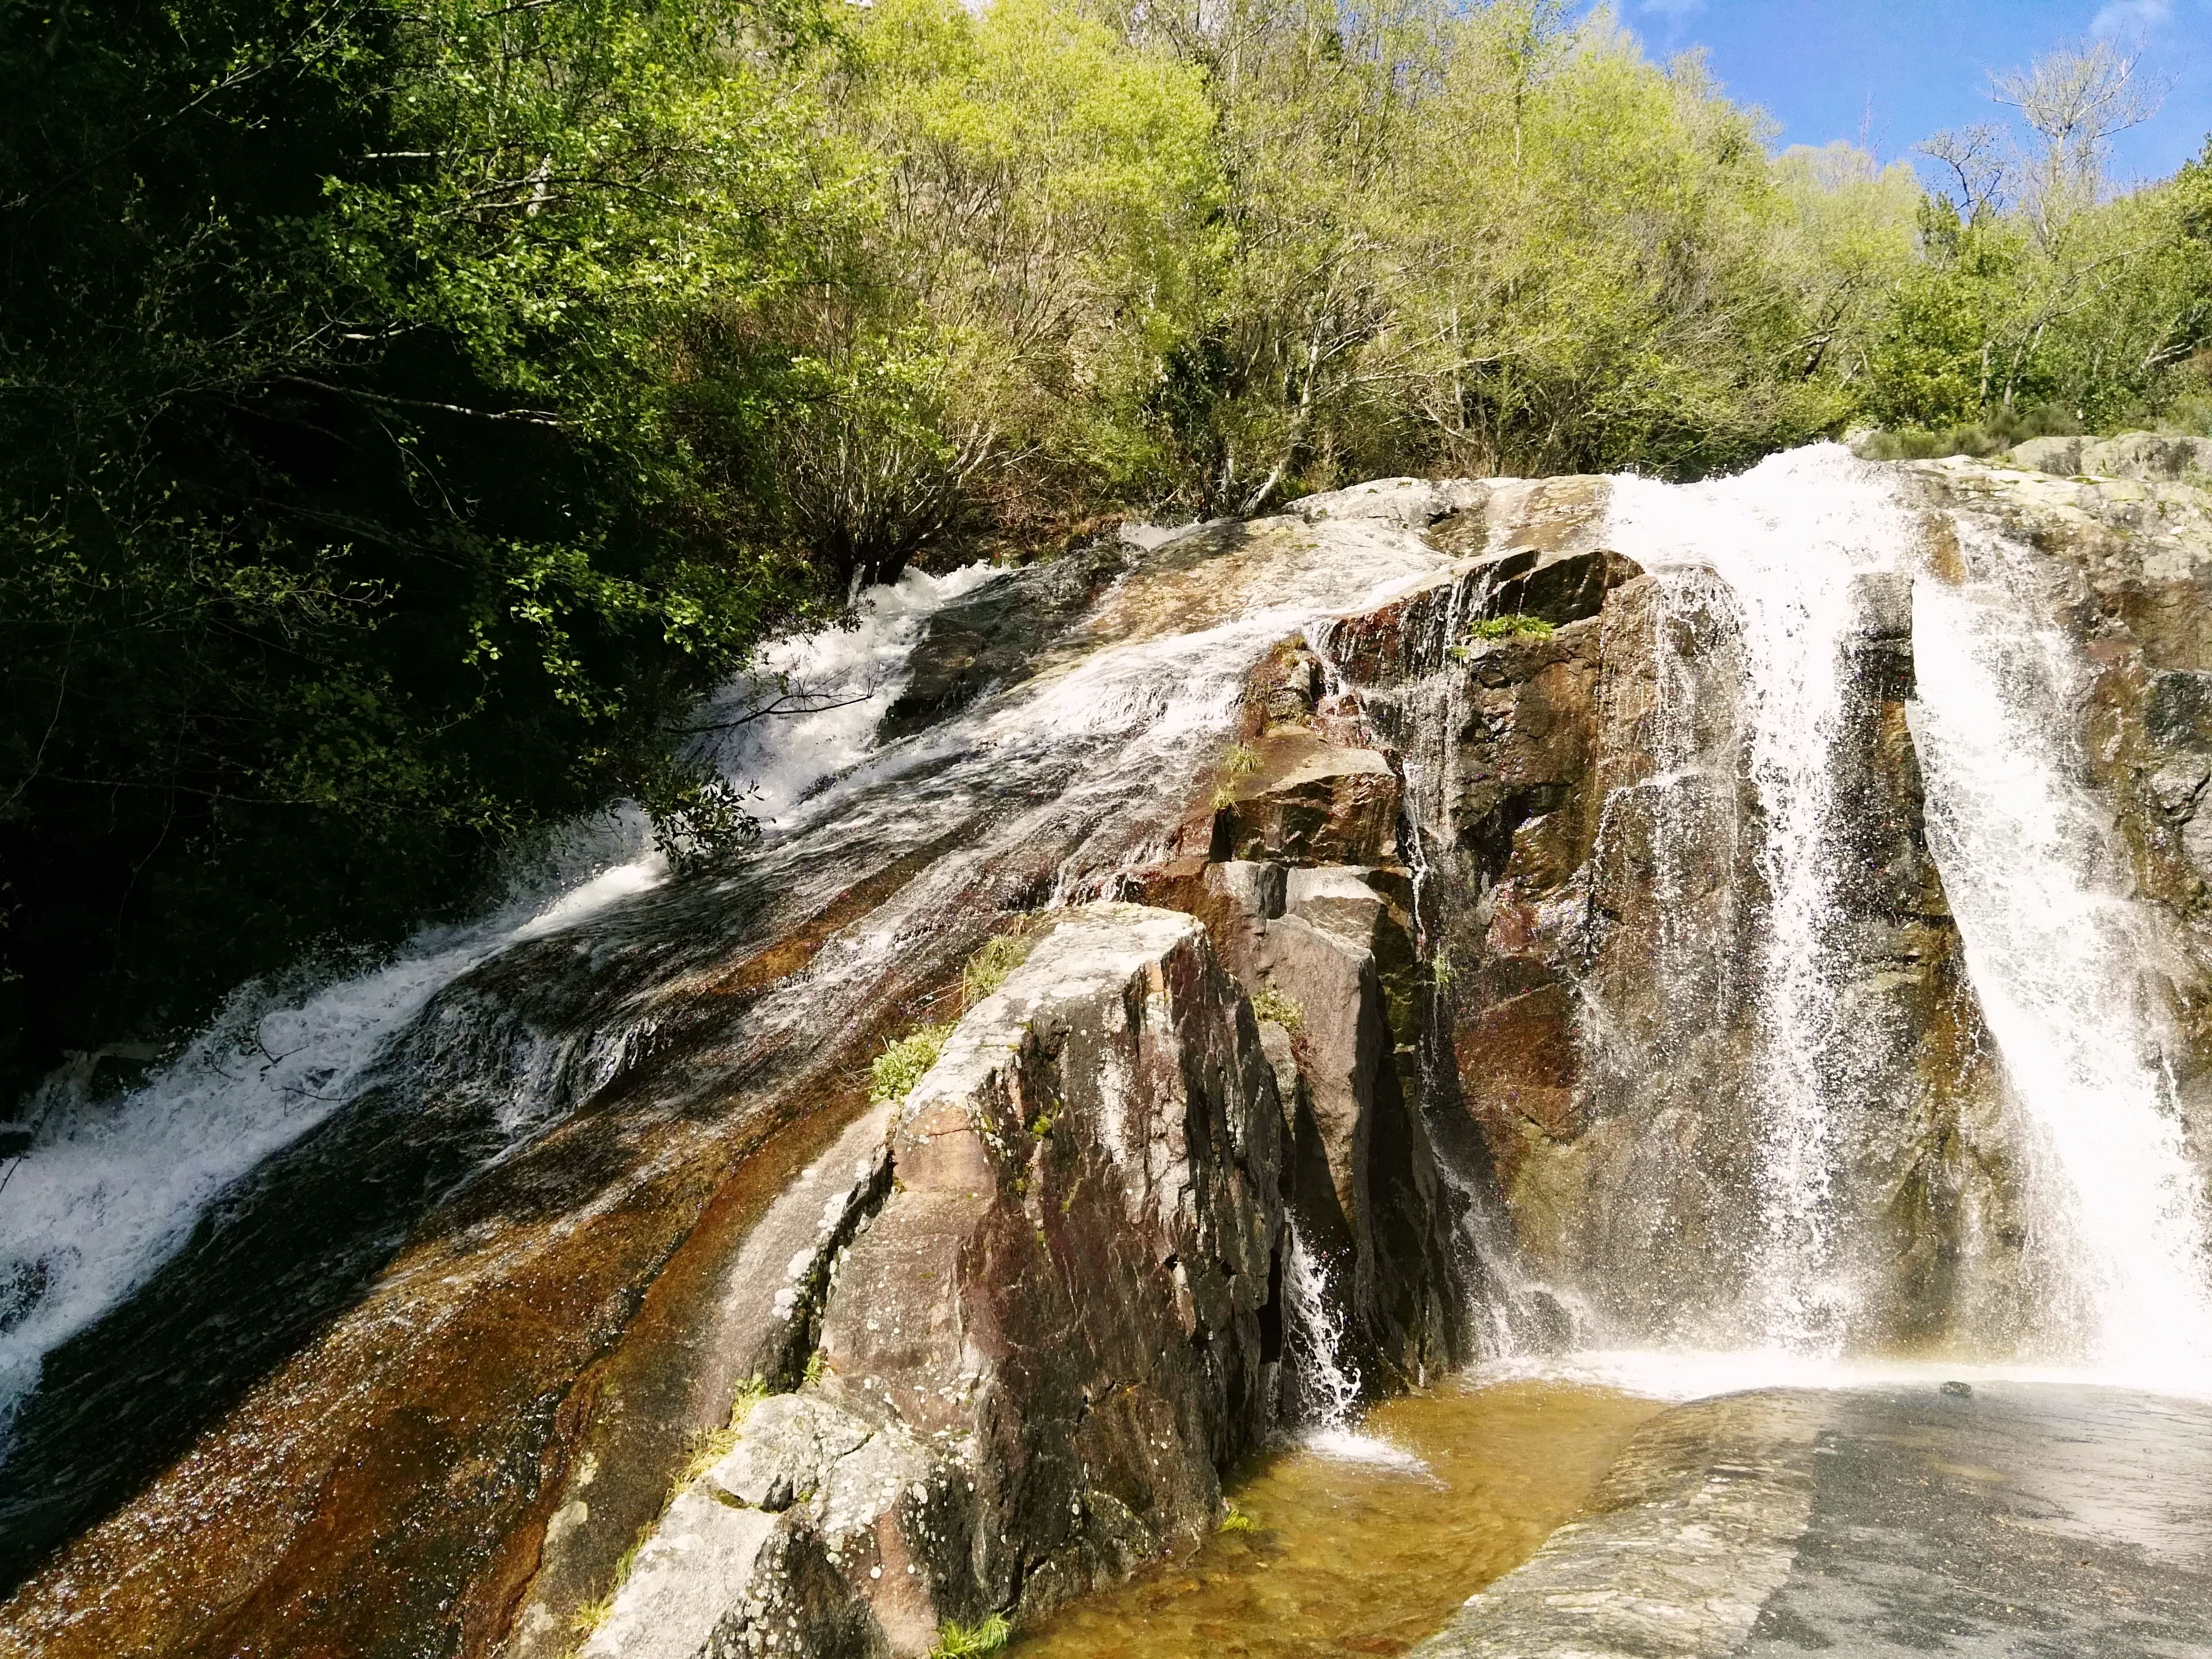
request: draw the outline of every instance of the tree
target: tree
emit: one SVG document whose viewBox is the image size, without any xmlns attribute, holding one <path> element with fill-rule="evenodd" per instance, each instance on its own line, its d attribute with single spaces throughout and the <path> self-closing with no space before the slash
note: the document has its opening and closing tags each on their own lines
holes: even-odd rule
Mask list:
<svg viewBox="0 0 2212 1659">
<path fill-rule="evenodd" d="M 0 12 L 0 850 L 12 890 L 7 949 L 10 1076 L 24 1079 L 67 1049 L 178 1030 L 240 979 L 285 968 L 316 939 L 378 945 L 474 894 L 505 846 L 621 792 L 645 798 L 678 848 L 744 830 L 727 787 L 677 758 L 680 709 L 805 600 L 797 574 L 775 551 L 729 535 L 738 506 L 715 488 L 713 447 L 745 445 L 771 387 L 691 373 L 686 337 L 706 311 L 753 309 L 799 279 L 826 214 L 806 111 L 778 67 L 822 36 L 811 15 L 719 4 L 587 0 L 552 8 L 451 0 L 404 9 L 380 0 L 216 1 L 181 10 L 140 3 Z"/>
</svg>

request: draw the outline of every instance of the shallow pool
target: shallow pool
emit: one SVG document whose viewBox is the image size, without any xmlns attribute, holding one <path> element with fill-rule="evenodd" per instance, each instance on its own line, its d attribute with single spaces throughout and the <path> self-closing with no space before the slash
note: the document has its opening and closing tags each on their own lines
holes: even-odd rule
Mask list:
<svg viewBox="0 0 2212 1659">
<path fill-rule="evenodd" d="M 1464 1382 L 1378 1406 L 1353 1432 L 1328 1433 L 1278 1453 L 1231 1488 L 1235 1504 L 1253 1526 L 1220 1532 L 1197 1553 L 1071 1605 L 1017 1638 L 1008 1651 L 1022 1659 L 1309 1659 L 1310 1656 L 1398 1655 L 1440 1626 L 1465 1597 L 1527 1559 L 1553 1529 L 1577 1513 L 1604 1471 L 1661 1402 L 1595 1388 L 1551 1382 L 1518 1381 L 1481 1385 Z"/>
</svg>

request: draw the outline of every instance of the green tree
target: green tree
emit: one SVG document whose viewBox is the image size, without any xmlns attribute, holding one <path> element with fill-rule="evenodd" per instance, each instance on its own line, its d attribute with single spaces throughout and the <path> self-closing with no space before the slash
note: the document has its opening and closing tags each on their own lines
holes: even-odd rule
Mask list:
<svg viewBox="0 0 2212 1659">
<path fill-rule="evenodd" d="M 701 319 L 755 310 L 803 278 L 829 204 L 809 118 L 778 67 L 823 38 L 810 15 L 715 3 L 519 5 L 452 0 L 408 9 L 364 0 L 0 7 L 0 849 L 8 878 L 8 1074 L 20 1080 L 67 1049 L 178 1029 L 238 979 L 283 968 L 310 940 L 385 941 L 475 891 L 501 846 L 622 791 L 645 797 L 679 848 L 743 830 L 727 787 L 672 758 L 680 709 L 804 599 L 789 563 L 730 532 L 742 506 L 716 487 L 715 447 L 748 444 L 772 389 L 694 373 Z"/>
</svg>

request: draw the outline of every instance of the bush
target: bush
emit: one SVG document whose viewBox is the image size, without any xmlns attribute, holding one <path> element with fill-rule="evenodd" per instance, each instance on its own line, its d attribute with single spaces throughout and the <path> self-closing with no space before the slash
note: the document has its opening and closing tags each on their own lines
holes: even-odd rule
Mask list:
<svg viewBox="0 0 2212 1659">
<path fill-rule="evenodd" d="M 1004 1648 L 1011 1638 L 1011 1626 L 1003 1616 L 994 1614 L 973 1626 L 964 1626 L 949 1621 L 940 1626 L 937 1644 L 933 1650 L 933 1659 L 971 1659 L 975 1656 L 995 1652 Z"/>
</svg>

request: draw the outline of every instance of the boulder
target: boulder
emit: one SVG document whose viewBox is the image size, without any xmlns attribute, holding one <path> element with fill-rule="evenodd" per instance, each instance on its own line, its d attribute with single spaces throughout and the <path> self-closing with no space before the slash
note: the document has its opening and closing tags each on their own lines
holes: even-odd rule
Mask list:
<svg viewBox="0 0 2212 1659">
<path fill-rule="evenodd" d="M 994 1610 L 1027 1617 L 1207 1534 L 1218 1508 L 1220 1472 L 1261 1443 L 1274 1412 L 1281 1332 L 1283 1114 L 1273 1065 L 1243 997 L 1191 916 L 1132 905 L 1099 904 L 1069 914 L 998 991 L 971 1009 L 902 1107 L 890 1137 L 892 1190 L 835 1267 L 810 1380 L 795 1393 L 753 1406 L 733 1447 L 679 1498 L 619 1595 L 605 1631 L 653 1656 L 793 1651 L 822 1654 L 927 1655 L 943 1620 L 975 1621 Z M 677 1595 L 667 1580 L 686 1556 L 713 1564 L 699 1588 Z M 664 1609 L 667 1637 L 641 1637 L 648 1606 Z M 701 1607 L 719 1598 L 723 1610 L 705 1635 Z"/>
</svg>

